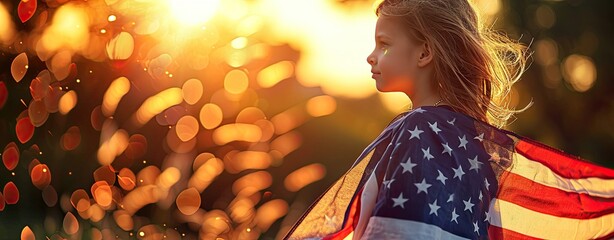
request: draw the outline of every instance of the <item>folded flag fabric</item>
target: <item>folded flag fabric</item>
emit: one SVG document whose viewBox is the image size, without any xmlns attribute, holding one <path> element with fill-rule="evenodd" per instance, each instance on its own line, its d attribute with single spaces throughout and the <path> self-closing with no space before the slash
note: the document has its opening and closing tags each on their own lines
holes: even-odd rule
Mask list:
<svg viewBox="0 0 614 240">
<path fill-rule="evenodd" d="M 286 235 L 285 239 L 606 239 L 614 238 L 614 170 L 597 165 L 526 138 L 454 111 L 446 106 L 433 107 L 425 106 L 405 113 L 391 123 L 363 152 L 349 170 L 314 202 Z"/>
</svg>

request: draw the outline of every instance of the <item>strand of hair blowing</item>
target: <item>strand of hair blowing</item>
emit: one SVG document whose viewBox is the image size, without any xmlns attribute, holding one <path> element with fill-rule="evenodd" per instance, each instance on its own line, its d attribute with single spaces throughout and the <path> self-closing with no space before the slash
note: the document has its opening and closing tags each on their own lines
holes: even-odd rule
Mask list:
<svg viewBox="0 0 614 240">
<path fill-rule="evenodd" d="M 434 69 L 434 77 L 437 82 L 442 99 L 456 109 L 468 115 L 498 127 L 503 127 L 514 114 L 526 110 L 531 104 L 519 110 L 510 107 L 510 94 L 513 84 L 518 81 L 526 69 L 527 60 L 531 55 L 527 47 L 483 26 L 472 5 L 466 0 L 384 0 L 377 7 L 375 14 L 398 18 L 406 25 L 411 36 L 419 42 L 428 43 L 432 50 Z"/>
</svg>

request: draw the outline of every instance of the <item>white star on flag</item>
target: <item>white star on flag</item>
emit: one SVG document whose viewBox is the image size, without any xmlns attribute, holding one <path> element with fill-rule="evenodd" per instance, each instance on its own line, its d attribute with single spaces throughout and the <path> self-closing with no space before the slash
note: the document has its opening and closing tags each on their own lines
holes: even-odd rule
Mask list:
<svg viewBox="0 0 614 240">
<path fill-rule="evenodd" d="M 447 121 L 448 124 L 453 125 L 454 125 L 454 123 L 456 120 L 456 118 L 452 118 L 454 119 Z"/>
<path fill-rule="evenodd" d="M 423 191 L 428 195 L 428 188 L 432 185 L 427 183 L 426 182 L 425 178 L 424 177 L 421 183 L 417 183 L 413 184 L 418 188 L 417 194 L 418 194 Z"/>
<path fill-rule="evenodd" d="M 452 148 L 447 144 L 449 143 L 445 143 L 443 144 L 442 145 L 442 146 L 444 149 L 442 153 L 442 154 L 447 153 L 450 155 L 448 156 L 452 156 Z"/>
<path fill-rule="evenodd" d="M 457 169 L 453 168 L 454 173 L 454 177 L 453 178 L 459 177 L 458 178 L 459 180 L 463 180 L 461 179 L 464 174 L 465 174 L 463 170 L 462 171 L 462 166 L 459 165 Z"/>
<path fill-rule="evenodd" d="M 463 202 L 465 206 L 464 211 L 469 210 L 469 212 L 472 212 L 472 207 L 476 204 L 471 203 L 471 196 L 467 201 L 463 200 Z"/>
<path fill-rule="evenodd" d="M 421 108 L 418 108 L 413 111 L 417 113 L 423 113 L 427 111 Z"/>
<path fill-rule="evenodd" d="M 473 223 L 474 228 L 474 232 L 477 232 L 479 236 L 479 228 L 477 222 L 477 221 Z"/>
<path fill-rule="evenodd" d="M 450 222 L 454 221 L 455 222 L 458 224 L 457 217 L 460 215 L 456 214 L 455 209 L 454 207 L 452 214 L 452 218 Z"/>
<path fill-rule="evenodd" d="M 434 132 L 437 134 L 441 131 L 437 126 L 438 123 L 436 122 L 432 124 L 433 123 L 428 122 L 429 126 L 432 130 Z"/>
<path fill-rule="evenodd" d="M 484 133 L 482 133 L 478 136 L 477 136 L 473 138 L 479 141 L 482 142 L 484 137 Z"/>
<path fill-rule="evenodd" d="M 391 180 L 387 180 L 382 183 L 388 188 L 386 189 L 390 189 L 390 187 L 391 183 L 395 181 L 395 179 L 389 179 Z"/>
<path fill-rule="evenodd" d="M 428 160 L 432 159 L 433 157 L 434 159 L 434 156 L 430 154 L 430 147 L 425 148 L 427 149 L 422 149 L 423 155 L 424 153 L 424 158 L 426 158 Z"/>
<path fill-rule="evenodd" d="M 478 170 L 479 172 L 480 164 L 484 164 L 482 163 L 477 160 L 478 156 L 477 155 L 472 159 L 468 159 L 469 162 L 471 166 L 469 170 L 471 170 L 475 169 L 477 173 Z"/>
<path fill-rule="evenodd" d="M 460 136 L 459 139 L 460 143 L 458 147 L 458 148 L 462 148 L 461 147 L 465 149 L 466 150 L 467 150 L 466 145 L 469 142 L 466 139 L 466 135 L 463 135 L 462 139 Z"/>
<path fill-rule="evenodd" d="M 401 206 L 404 210 L 404 203 L 409 200 L 407 198 L 403 198 L 403 193 L 401 192 L 399 196 L 396 198 L 392 198 L 393 202 L 393 208 L 397 206 Z"/>
<path fill-rule="evenodd" d="M 439 175 L 438 176 L 436 179 L 442 182 L 443 185 L 445 185 L 445 180 L 447 180 L 447 176 L 446 178 L 445 175 L 439 170 L 437 170 Z"/>
<path fill-rule="evenodd" d="M 431 214 L 435 214 L 437 217 L 437 210 L 441 207 L 437 205 L 437 199 L 435 199 L 435 201 L 431 204 L 429 204 L 430 211 L 429 215 Z"/>
<path fill-rule="evenodd" d="M 407 130 L 409 131 L 411 135 L 409 139 L 410 140 L 414 138 L 420 139 L 420 134 L 421 134 L 425 131 L 420 130 L 416 125 L 414 129 L 415 130 Z"/>
<path fill-rule="evenodd" d="M 399 164 L 401 165 L 403 169 L 402 174 L 406 172 L 414 173 L 412 171 L 412 170 L 417 164 L 412 163 L 410 158 L 408 158 L 408 160 L 404 163 Z"/>
<path fill-rule="evenodd" d="M 337 226 L 335 224 L 336 216 L 329 217 L 328 215 L 325 215 L 325 225 L 331 227 L 333 227 Z"/>
<path fill-rule="evenodd" d="M 450 194 L 448 199 L 447 202 L 452 202 L 454 198 L 454 194 Z"/>
</svg>

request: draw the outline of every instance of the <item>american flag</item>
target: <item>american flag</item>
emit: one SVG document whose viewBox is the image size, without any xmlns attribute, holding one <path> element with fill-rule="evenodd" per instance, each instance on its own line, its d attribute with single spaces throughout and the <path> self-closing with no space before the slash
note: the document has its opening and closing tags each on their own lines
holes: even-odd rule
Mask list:
<svg viewBox="0 0 614 240">
<path fill-rule="evenodd" d="M 286 235 L 286 239 L 538 239 L 608 239 L 614 237 L 614 170 L 599 166 L 508 131 L 502 130 L 445 107 L 433 107 L 425 106 L 406 113 L 394 121 L 366 148 L 352 167 L 334 184 L 318 198 Z"/>
</svg>

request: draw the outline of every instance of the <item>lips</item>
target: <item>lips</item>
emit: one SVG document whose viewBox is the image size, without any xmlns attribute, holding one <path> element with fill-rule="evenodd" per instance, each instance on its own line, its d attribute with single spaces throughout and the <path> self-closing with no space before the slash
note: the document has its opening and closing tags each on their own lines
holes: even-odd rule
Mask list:
<svg viewBox="0 0 614 240">
<path fill-rule="evenodd" d="M 372 71 L 372 78 L 374 78 L 375 80 L 375 78 L 380 76 L 382 74 L 379 72 Z"/>
</svg>

